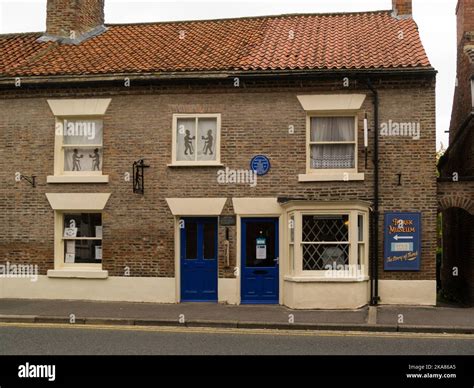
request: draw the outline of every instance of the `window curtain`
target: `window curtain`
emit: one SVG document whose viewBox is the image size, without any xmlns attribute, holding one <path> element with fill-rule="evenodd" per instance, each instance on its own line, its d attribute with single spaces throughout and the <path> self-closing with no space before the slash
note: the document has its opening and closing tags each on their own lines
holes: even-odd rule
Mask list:
<svg viewBox="0 0 474 388">
<path fill-rule="evenodd" d="M 310 142 L 335 142 L 335 144 L 311 144 L 311 168 L 318 169 L 334 169 L 355 168 L 355 145 L 351 144 L 337 144 L 338 142 L 355 141 L 354 117 L 313 117 L 311 120 L 311 125 Z"/>
<path fill-rule="evenodd" d="M 102 145 L 103 137 L 103 122 L 100 120 L 64 120 L 63 125 L 63 145 Z"/>
</svg>

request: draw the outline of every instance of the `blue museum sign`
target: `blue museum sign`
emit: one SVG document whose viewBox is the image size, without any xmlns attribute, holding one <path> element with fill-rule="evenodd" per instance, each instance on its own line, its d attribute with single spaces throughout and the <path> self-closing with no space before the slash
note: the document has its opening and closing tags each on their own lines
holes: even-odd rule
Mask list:
<svg viewBox="0 0 474 388">
<path fill-rule="evenodd" d="M 385 213 L 384 228 L 384 270 L 389 271 L 419 271 L 421 259 L 421 246 L 420 242 L 421 236 L 421 213 Z"/>
</svg>

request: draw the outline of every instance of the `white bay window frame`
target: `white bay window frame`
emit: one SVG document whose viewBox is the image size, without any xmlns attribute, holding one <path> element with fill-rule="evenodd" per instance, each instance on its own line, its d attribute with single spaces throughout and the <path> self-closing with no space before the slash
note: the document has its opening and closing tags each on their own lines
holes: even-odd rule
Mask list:
<svg viewBox="0 0 474 388">
<path fill-rule="evenodd" d="M 292 214 L 295 218 L 294 227 L 294 243 L 290 242 L 290 231 L 289 227 L 285 241 L 286 241 L 284 249 L 289 263 L 288 267 L 288 272 L 285 277 L 287 280 L 304 281 L 360 281 L 368 279 L 369 216 L 369 209 L 367 204 L 361 202 L 356 204 L 350 203 L 346 204 L 328 204 L 320 203 L 316 204 L 298 203 L 283 204 L 287 211 L 286 215 L 288 226 Z M 345 279 L 328 277 L 327 270 L 303 270 L 303 215 L 332 216 L 349 215 L 349 260 L 348 264 L 353 268 L 358 265 L 358 252 L 360 244 L 364 246 L 363 253 L 363 257 L 361 258 L 362 278 L 354 278 L 350 277 Z M 363 240 L 358 242 L 358 217 L 360 214 L 363 218 Z M 293 264 L 291 261 L 291 246 L 293 246 Z"/>
</svg>

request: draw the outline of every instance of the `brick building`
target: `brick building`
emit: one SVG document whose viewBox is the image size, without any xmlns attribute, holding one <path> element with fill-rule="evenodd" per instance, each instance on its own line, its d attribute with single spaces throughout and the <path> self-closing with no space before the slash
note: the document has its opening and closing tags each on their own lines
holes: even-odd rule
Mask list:
<svg viewBox="0 0 474 388">
<path fill-rule="evenodd" d="M 104 26 L 103 0 L 48 0 L 47 32 L 4 35 L 0 37 L 0 116 L 1 164 L 0 258 L 5 266 L 38 264 L 39 278 L 0 277 L 0 298 L 49 298 L 161 302 L 214 301 L 233 303 L 278 303 L 294 308 L 356 308 L 370 303 L 435 305 L 436 301 L 436 236 L 437 192 L 435 148 L 435 70 L 430 65 L 411 14 L 411 0 L 394 0 L 394 10 L 361 13 L 289 15 L 218 20 Z M 385 249 L 402 253 L 391 257 Z M 35 175 L 35 188 L 28 182 Z"/>
<path fill-rule="evenodd" d="M 474 129 L 474 0 L 459 0 L 456 8 L 457 20 L 457 77 L 450 129 L 449 147 L 439 163 L 440 176 L 438 188 L 443 220 L 443 262 L 441 268 L 441 285 L 445 292 L 459 301 L 468 304 L 474 302 Z"/>
</svg>

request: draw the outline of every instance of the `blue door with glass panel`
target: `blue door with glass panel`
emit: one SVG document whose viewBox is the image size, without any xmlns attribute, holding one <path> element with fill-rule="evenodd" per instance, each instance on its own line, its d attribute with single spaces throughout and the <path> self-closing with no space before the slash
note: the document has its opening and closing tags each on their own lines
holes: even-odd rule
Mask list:
<svg viewBox="0 0 474 388">
<path fill-rule="evenodd" d="M 196 302 L 210 302 L 217 301 L 217 284 L 218 280 L 217 263 L 217 218 L 182 218 L 180 221 L 180 251 L 181 273 L 181 301 Z"/>
<path fill-rule="evenodd" d="M 242 218 L 241 223 L 241 260 L 242 264 L 241 299 L 241 304 L 277 304 L 279 301 L 279 247 L 278 218 Z"/>
</svg>

